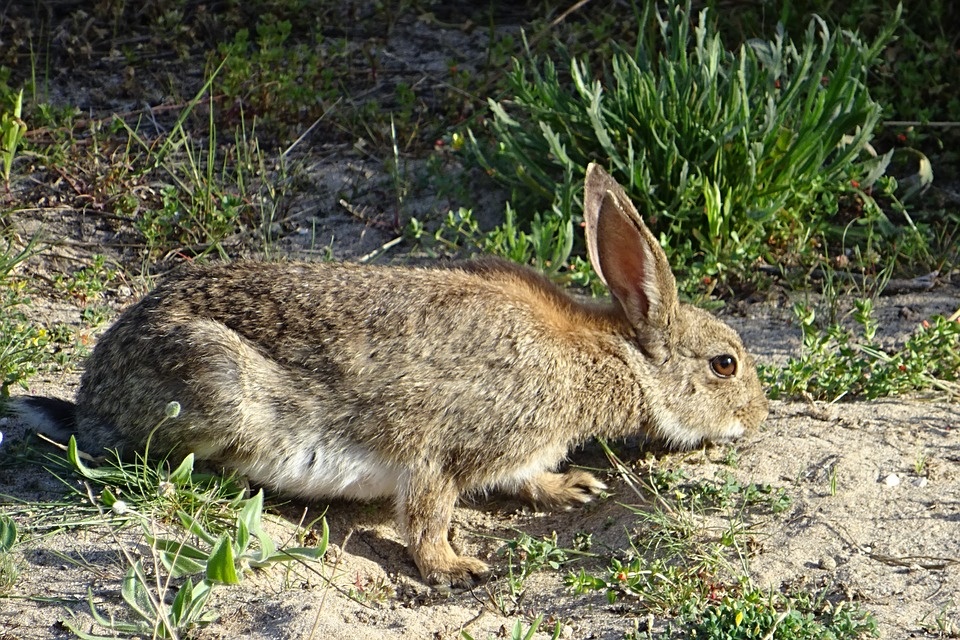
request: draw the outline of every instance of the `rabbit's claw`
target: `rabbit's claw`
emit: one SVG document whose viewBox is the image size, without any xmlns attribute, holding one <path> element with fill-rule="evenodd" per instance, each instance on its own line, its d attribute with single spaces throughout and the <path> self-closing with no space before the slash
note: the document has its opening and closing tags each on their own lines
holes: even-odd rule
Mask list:
<svg viewBox="0 0 960 640">
<path fill-rule="evenodd" d="M 589 502 L 607 488 L 605 484 L 589 472 L 578 470 L 572 470 L 565 473 L 544 472 L 531 480 L 523 487 L 521 494 L 528 500 L 534 504 L 548 508 L 570 509 L 571 507 Z"/>
</svg>

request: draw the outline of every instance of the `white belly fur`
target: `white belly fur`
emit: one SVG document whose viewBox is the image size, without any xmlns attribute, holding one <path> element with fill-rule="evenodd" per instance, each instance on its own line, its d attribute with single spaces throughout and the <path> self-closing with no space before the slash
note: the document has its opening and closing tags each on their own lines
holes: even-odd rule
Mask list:
<svg viewBox="0 0 960 640">
<path fill-rule="evenodd" d="M 328 443 L 315 443 L 304 446 L 289 457 L 278 455 L 249 462 L 239 467 L 238 471 L 247 476 L 250 481 L 272 487 L 285 494 L 314 498 L 341 498 L 365 500 L 394 496 L 397 492 L 398 485 L 403 475 L 403 469 L 394 464 L 386 462 L 371 451 L 353 443 L 332 446 Z"/>
</svg>

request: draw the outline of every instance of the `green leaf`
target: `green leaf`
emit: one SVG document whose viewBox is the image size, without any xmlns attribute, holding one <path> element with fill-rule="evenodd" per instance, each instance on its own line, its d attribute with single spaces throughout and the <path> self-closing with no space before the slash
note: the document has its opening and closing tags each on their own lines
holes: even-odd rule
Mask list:
<svg viewBox="0 0 960 640">
<path fill-rule="evenodd" d="M 92 589 L 88 589 L 88 602 L 92 616 L 97 624 L 118 633 L 151 635 L 153 630 L 144 623 L 125 623 L 106 618 L 99 613 L 93 601 Z M 63 625 L 82 640 L 111 640 L 117 636 L 102 636 L 86 633 L 80 627 L 89 625 L 75 617 L 71 621 L 63 620 Z"/>
<path fill-rule="evenodd" d="M 209 558 L 206 569 L 206 579 L 212 581 L 227 584 L 237 584 L 241 581 L 236 570 L 234 553 L 231 539 L 225 534 L 219 541 L 212 551 Z"/>
<path fill-rule="evenodd" d="M 212 590 L 212 584 L 204 579 L 194 585 L 188 579 L 178 592 L 171 609 L 172 615 L 177 615 L 174 619 L 177 626 L 181 628 L 195 624 L 204 624 L 216 619 L 217 615 L 215 611 L 202 611 Z"/>
<path fill-rule="evenodd" d="M 13 519 L 7 516 L 0 516 L 0 552 L 6 552 L 12 549 L 16 541 L 18 533 L 16 524 Z"/>
<path fill-rule="evenodd" d="M 75 436 L 71 436 L 68 442 L 67 456 L 76 471 L 86 478 L 93 481 L 112 480 L 117 478 L 118 474 L 116 471 L 107 469 L 96 469 L 88 467 L 82 462 L 79 455 Z"/>
<path fill-rule="evenodd" d="M 188 485 L 191 481 L 194 467 L 194 454 L 190 452 L 181 463 L 169 476 L 169 481 L 179 487 L 180 486 Z"/>
<path fill-rule="evenodd" d="M 147 579 L 143 570 L 142 563 L 138 560 L 127 572 L 124 578 L 121 589 L 121 596 L 130 608 L 140 617 L 145 620 L 150 621 L 157 619 L 158 613 L 151 598 L 146 585 Z"/>
<path fill-rule="evenodd" d="M 157 538 L 146 532 L 145 539 L 160 553 L 160 558 L 165 568 L 171 573 L 172 577 L 178 578 L 189 575 L 194 575 L 205 571 L 210 553 L 188 544 L 184 541 Z"/>
<path fill-rule="evenodd" d="M 104 488 L 101 493 L 100 498 L 104 505 L 109 508 L 113 506 L 118 500 L 115 494 L 108 488 Z"/>
<path fill-rule="evenodd" d="M 188 531 L 202 540 L 208 545 L 213 546 L 217 539 L 205 530 L 199 520 L 183 511 L 179 511 L 178 515 L 183 525 Z"/>
</svg>

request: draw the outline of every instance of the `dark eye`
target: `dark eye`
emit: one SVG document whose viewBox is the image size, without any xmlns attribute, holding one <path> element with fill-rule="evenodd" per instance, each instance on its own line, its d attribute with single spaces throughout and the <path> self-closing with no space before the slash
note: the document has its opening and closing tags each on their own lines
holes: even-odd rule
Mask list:
<svg viewBox="0 0 960 640">
<path fill-rule="evenodd" d="M 711 359 L 710 364 L 711 368 L 716 375 L 722 378 L 729 378 L 735 376 L 737 372 L 737 361 L 735 357 L 728 354 L 724 354 Z"/>
</svg>

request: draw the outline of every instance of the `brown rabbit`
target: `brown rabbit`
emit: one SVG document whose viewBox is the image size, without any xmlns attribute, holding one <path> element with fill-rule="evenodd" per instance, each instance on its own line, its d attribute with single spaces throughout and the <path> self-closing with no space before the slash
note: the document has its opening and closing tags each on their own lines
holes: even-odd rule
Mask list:
<svg viewBox="0 0 960 640">
<path fill-rule="evenodd" d="M 128 453 L 142 448 L 171 400 L 180 402 L 182 413 L 152 434 L 151 450 L 196 454 L 288 495 L 369 499 L 393 495 L 409 549 L 425 581 L 467 586 L 488 571 L 483 561 L 455 554 L 447 539 L 451 512 L 460 494 L 495 488 L 516 492 L 537 504 L 559 509 L 587 501 L 605 485 L 586 471 L 554 472 L 571 448 L 593 436 L 621 438 L 638 433 L 680 447 L 737 437 L 764 421 L 768 408 L 752 361 L 734 330 L 698 308 L 678 303 L 675 281 L 662 250 L 619 185 L 599 165 L 589 165 L 585 185 L 586 238 L 591 262 L 614 295 L 611 305 L 578 302 L 536 272 L 499 260 L 485 259 L 451 268 L 416 268 L 304 263 L 243 263 L 191 267 L 171 277 L 120 317 L 100 340 L 85 369 L 76 403 L 33 397 L 20 398 L 15 409 L 41 429 L 75 432 L 83 449 L 113 448 Z"/>
</svg>

